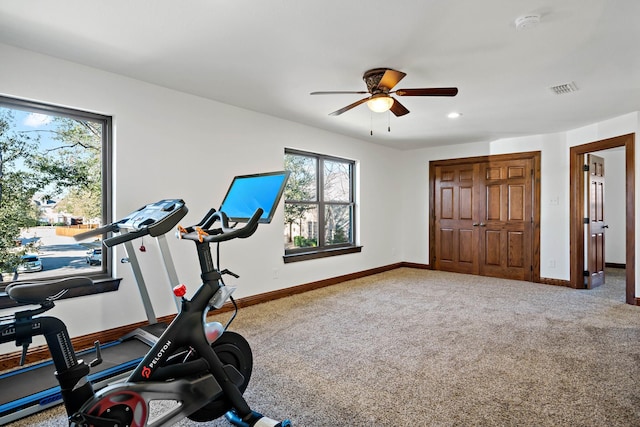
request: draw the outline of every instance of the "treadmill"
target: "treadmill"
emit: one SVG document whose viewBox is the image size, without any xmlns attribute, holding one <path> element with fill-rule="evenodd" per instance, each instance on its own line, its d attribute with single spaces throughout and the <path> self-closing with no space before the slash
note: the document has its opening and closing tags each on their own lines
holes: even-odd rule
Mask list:
<svg viewBox="0 0 640 427">
<path fill-rule="evenodd" d="M 188 211 L 184 201 L 179 199 L 165 199 L 144 206 L 118 221 L 75 236 L 76 241 L 99 235 L 114 234 L 102 240 L 105 246 L 110 247 L 123 243 L 126 255 L 120 262 L 130 264 L 139 292 L 149 325 L 137 329 L 115 341 L 104 344 L 97 343 L 93 349 L 77 352 L 78 357 L 96 362 L 88 377 L 96 390 L 125 379 L 141 360 L 165 329 L 166 325 L 157 320 L 132 242 L 138 238 L 149 235 L 155 238 L 160 249 L 161 259 L 169 281 L 170 288 L 179 283 L 174 265 L 166 239 L 165 234 L 174 229 Z M 51 359 L 29 366 L 0 374 L 0 426 L 62 403 L 60 388 L 54 374 L 55 368 Z M 179 300 L 174 297 L 176 306 L 180 310 Z M 23 356 L 26 355 L 27 345 L 23 345 Z"/>
</svg>

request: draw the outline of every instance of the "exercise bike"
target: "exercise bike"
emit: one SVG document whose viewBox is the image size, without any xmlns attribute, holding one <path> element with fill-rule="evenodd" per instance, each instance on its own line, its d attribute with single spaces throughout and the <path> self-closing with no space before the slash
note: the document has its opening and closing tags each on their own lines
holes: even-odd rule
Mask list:
<svg viewBox="0 0 640 427">
<path fill-rule="evenodd" d="M 70 425 L 75 427 L 154 426 L 170 425 L 186 417 L 194 421 L 205 422 L 225 416 L 233 425 L 244 427 L 290 427 L 290 420 L 276 421 L 250 409 L 242 394 L 248 386 L 253 366 L 252 352 L 248 343 L 242 336 L 227 329 L 237 314 L 238 306 L 231 295 L 234 289 L 225 285 L 222 276 L 226 274 L 239 277 L 230 271 L 219 269 L 219 242 L 250 237 L 267 217 L 270 222 L 272 212 L 266 213 L 259 206 L 242 227 L 233 227 L 224 211 L 211 209 L 197 225 L 178 228 L 177 237 L 195 242 L 200 266 L 202 283 L 191 299 L 186 298 L 186 286 L 174 286 L 174 293 L 181 303 L 180 311 L 152 348 L 124 382 L 108 386 L 96 393 L 87 378 L 91 368 L 100 362 L 100 352 L 97 344 L 97 359 L 89 363 L 77 359 L 65 325 L 59 318 L 40 315 L 54 307 L 54 302 L 70 289 L 92 285 L 91 278 L 76 277 L 27 283 L 19 282 L 8 285 L 6 291 L 11 298 L 23 304 L 34 304 L 40 307 L 14 313 L 13 319 L 2 321 L 0 342 L 14 342 L 24 346 L 33 336 L 44 335 L 52 357 Z M 169 231 L 169 221 L 149 219 L 135 213 L 126 218 L 127 224 L 143 219 L 126 233 L 107 238 L 102 242 L 109 247 L 146 235 L 158 235 Z M 207 314 L 212 310 L 220 309 L 230 299 L 235 310 L 226 325 L 216 322 L 207 322 Z M 83 234 L 80 238 L 119 230 L 123 220 Z M 150 414 L 150 403 L 155 400 L 177 402 L 157 414 Z M 275 200 L 263 204 L 269 209 L 276 209 L 287 174 L 274 194 Z M 183 201 L 163 201 L 151 205 L 174 209 L 177 202 L 187 213 Z M 213 260 L 210 243 L 218 244 L 217 264 Z M 239 195 L 247 195 L 240 179 Z M 233 183 L 226 197 L 233 194 Z M 220 226 L 212 228 L 219 220 Z"/>
</svg>

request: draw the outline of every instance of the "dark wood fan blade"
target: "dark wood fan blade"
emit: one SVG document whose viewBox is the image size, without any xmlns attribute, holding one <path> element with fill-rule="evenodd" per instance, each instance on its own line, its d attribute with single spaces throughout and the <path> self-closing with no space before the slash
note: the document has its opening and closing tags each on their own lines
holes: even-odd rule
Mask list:
<svg viewBox="0 0 640 427">
<path fill-rule="evenodd" d="M 455 87 L 447 87 L 445 88 L 429 88 L 407 89 L 399 89 L 394 93 L 399 96 L 456 96 L 459 90 Z"/>
<path fill-rule="evenodd" d="M 389 69 L 385 71 L 385 72 L 378 84 L 378 89 L 385 89 L 390 90 L 401 80 L 406 76 L 406 73 L 401 72 L 396 70 Z"/>
<path fill-rule="evenodd" d="M 390 109 L 393 114 L 398 117 L 408 114 L 410 112 L 405 106 L 401 104 L 398 100 L 394 99 L 394 103 Z"/>
<path fill-rule="evenodd" d="M 315 91 L 310 93 L 310 95 L 317 95 L 336 94 L 366 94 L 369 92 L 365 91 Z"/>
<path fill-rule="evenodd" d="M 347 106 L 331 113 L 328 115 L 335 116 L 339 115 L 369 100 L 369 97 L 366 97 Z"/>
</svg>

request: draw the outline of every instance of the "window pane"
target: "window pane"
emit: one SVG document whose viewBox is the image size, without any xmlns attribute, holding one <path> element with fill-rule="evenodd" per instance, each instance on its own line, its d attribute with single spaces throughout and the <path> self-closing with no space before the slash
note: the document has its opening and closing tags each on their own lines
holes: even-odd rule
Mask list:
<svg viewBox="0 0 640 427">
<path fill-rule="evenodd" d="M 351 207 L 347 205 L 327 205 L 325 208 L 325 241 L 327 245 L 346 243 L 351 243 L 352 239 L 352 220 Z"/>
<path fill-rule="evenodd" d="M 318 209 L 317 205 L 303 204 L 291 204 L 287 203 L 285 206 L 285 228 L 284 232 L 285 242 L 285 249 L 291 249 L 307 247 L 316 247 L 318 244 Z"/>
<path fill-rule="evenodd" d="M 76 243 L 72 235 L 102 225 L 103 140 L 104 131 L 102 122 L 61 115 L 50 115 L 14 108 L 0 107 L 0 155 L 3 160 L 0 181 L 3 190 L 0 202 L 0 220 L 5 226 L 0 231 L 0 272 L 6 273 L 4 279 L 12 280 L 17 272 L 19 279 L 45 277 L 75 274 L 99 273 L 103 271 L 100 241 Z"/>
<path fill-rule="evenodd" d="M 317 193 L 316 189 L 317 183 L 317 159 L 311 157 L 291 154 L 285 154 L 285 169 L 291 173 L 285 188 L 285 200 L 296 201 L 317 201 Z"/>
<path fill-rule="evenodd" d="M 351 202 L 350 193 L 350 164 L 346 163 L 326 160 L 324 162 L 324 201 L 345 202 Z"/>
</svg>

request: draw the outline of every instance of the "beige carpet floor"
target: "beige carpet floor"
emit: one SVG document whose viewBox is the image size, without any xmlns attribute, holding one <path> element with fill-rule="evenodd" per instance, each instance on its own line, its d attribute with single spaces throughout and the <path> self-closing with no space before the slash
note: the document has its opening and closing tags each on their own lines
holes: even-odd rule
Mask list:
<svg viewBox="0 0 640 427">
<path fill-rule="evenodd" d="M 624 279 L 621 285 L 613 272 L 604 287 L 591 291 L 425 270 L 401 269 L 242 309 L 231 329 L 243 334 L 253 346 L 254 373 L 245 396 L 254 408 L 274 418 L 289 417 L 296 426 L 640 426 L 640 308 L 624 304 Z M 61 407 L 10 424 L 14 426 L 65 426 Z M 212 426 L 229 426 L 223 419 L 206 424 Z M 180 426 L 200 425 L 185 420 Z"/>
</svg>

